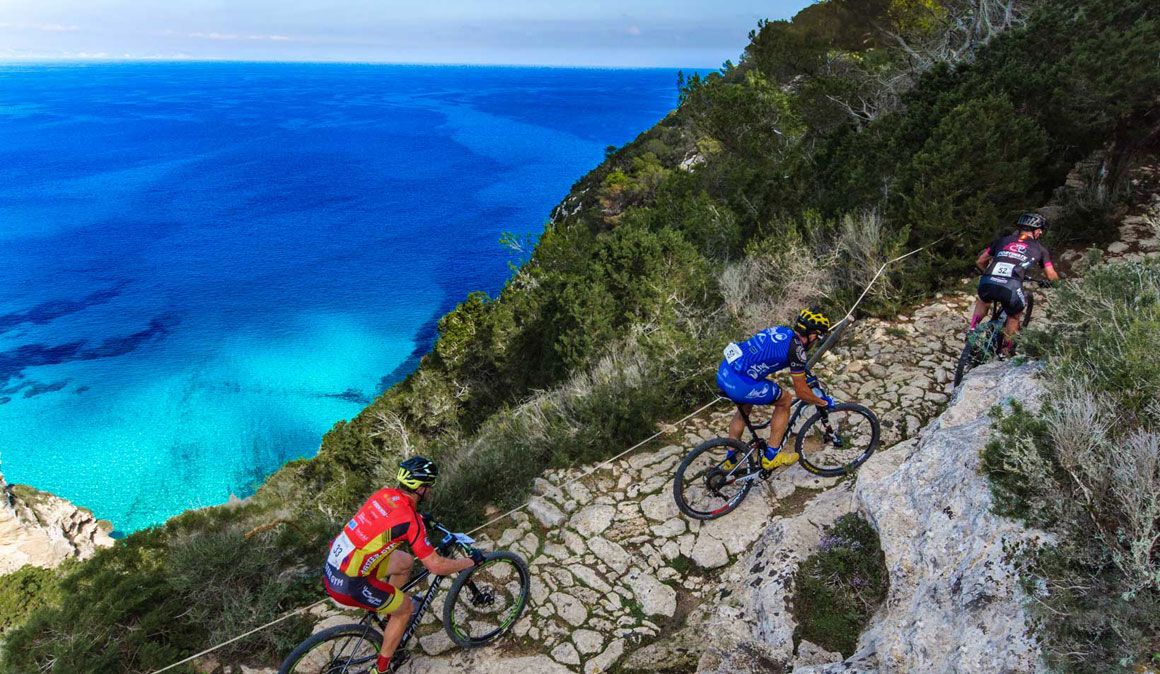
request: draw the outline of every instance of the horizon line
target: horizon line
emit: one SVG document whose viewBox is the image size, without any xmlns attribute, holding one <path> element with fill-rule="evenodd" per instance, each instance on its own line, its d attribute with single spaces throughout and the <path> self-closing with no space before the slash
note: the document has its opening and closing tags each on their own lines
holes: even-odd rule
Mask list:
<svg viewBox="0 0 1160 674">
<path fill-rule="evenodd" d="M 99 63 L 112 64 L 181 63 L 261 64 L 282 65 L 292 64 L 301 65 L 360 65 L 444 67 L 575 69 L 638 70 L 667 70 L 718 71 L 723 65 L 713 66 L 633 65 L 559 64 L 452 62 L 425 61 L 345 60 L 289 59 L 255 59 L 220 57 L 189 57 L 175 56 L 153 57 L 123 57 L 109 56 L 91 57 L 77 56 L 61 57 L 47 56 L 25 57 L 0 56 L 0 65 L 38 65 Z"/>
</svg>

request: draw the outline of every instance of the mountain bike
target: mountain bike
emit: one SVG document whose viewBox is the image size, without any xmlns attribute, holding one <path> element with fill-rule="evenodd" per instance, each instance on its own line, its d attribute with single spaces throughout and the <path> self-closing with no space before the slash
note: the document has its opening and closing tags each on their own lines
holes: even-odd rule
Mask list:
<svg viewBox="0 0 1160 674">
<path fill-rule="evenodd" d="M 992 302 L 990 319 L 979 323 L 976 328 L 967 333 L 964 346 L 957 363 L 953 379 L 953 386 L 957 388 L 968 371 L 998 355 L 1003 341 L 1003 329 L 1009 316 L 999 302 Z M 1025 328 L 1031 321 L 1034 305 L 1034 295 L 1028 291 L 1025 295 L 1026 302 L 1020 327 Z M 1028 279 L 1024 281 L 1025 288 L 1031 283 L 1046 288 L 1050 283 L 1036 279 Z"/>
<path fill-rule="evenodd" d="M 506 551 L 485 553 L 485 561 L 478 566 L 460 572 L 451 585 L 443 605 L 442 620 L 445 631 L 455 644 L 464 648 L 477 647 L 493 641 L 512 628 L 526 606 L 530 588 L 530 577 L 527 564 L 519 555 Z M 360 622 L 335 626 L 322 630 L 306 639 L 292 651 L 279 668 L 279 674 L 363 674 L 373 671 L 382 642 L 382 631 L 387 621 L 373 612 L 367 612 Z M 391 671 L 395 671 L 410 658 L 406 648 L 427 610 L 431 607 L 445 577 L 433 576 L 426 593 L 412 596 L 415 606 L 407 627 L 393 658 Z M 470 556 L 475 541 L 465 534 L 452 532 L 425 516 L 428 532 L 442 533 L 442 539 L 436 549 L 443 556 Z M 424 569 L 397 591 L 408 593 L 432 574 Z"/>
<path fill-rule="evenodd" d="M 681 512 L 694 519 L 707 520 L 718 518 L 736 509 L 748 494 L 756 480 L 767 480 L 772 472 L 761 468 L 761 457 L 768 444 L 756 431 L 770 426 L 770 421 L 755 425 L 738 405 L 751 436 L 748 442 L 720 436 L 703 442 L 687 454 L 678 467 L 674 478 L 673 492 L 676 503 Z M 789 423 L 779 445 L 785 447 L 788 436 L 795 434 L 794 449 L 800 456 L 800 466 L 818 476 L 831 477 L 845 475 L 864 463 L 875 452 L 880 440 L 880 424 L 875 414 L 863 405 L 845 402 L 836 404 L 830 409 L 819 408 L 798 427 L 798 423 L 812 406 L 800 399 L 792 405 Z M 826 395 L 825 387 L 807 369 L 807 381 L 817 396 Z M 735 450 L 737 463 L 730 471 L 723 468 L 728 450 Z"/>
</svg>

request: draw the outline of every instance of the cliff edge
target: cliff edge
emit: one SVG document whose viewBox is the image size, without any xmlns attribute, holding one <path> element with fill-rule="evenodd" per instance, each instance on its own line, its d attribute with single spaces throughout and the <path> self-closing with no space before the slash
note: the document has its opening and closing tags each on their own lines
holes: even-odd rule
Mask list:
<svg viewBox="0 0 1160 674">
<path fill-rule="evenodd" d="M 11 573 L 26 565 L 52 568 L 69 558 L 88 559 L 100 548 L 113 545 L 109 523 L 96 519 L 90 511 L 76 506 L 65 499 L 21 485 L 9 485 L 0 473 L 0 574 Z"/>
</svg>

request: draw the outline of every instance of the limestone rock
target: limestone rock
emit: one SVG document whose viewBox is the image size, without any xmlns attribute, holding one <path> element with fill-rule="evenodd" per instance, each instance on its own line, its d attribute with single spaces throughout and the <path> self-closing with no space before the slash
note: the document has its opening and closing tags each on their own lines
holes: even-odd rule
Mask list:
<svg viewBox="0 0 1160 674">
<path fill-rule="evenodd" d="M 677 599 L 675 589 L 661 582 L 654 576 L 641 572 L 634 574 L 630 574 L 624 579 L 633 592 L 644 613 L 651 616 L 657 616 L 672 617 L 676 611 Z"/>
<path fill-rule="evenodd" d="M 454 647 L 454 644 L 448 636 L 445 630 L 441 629 L 420 638 L 419 641 L 422 650 L 429 655 L 437 655 L 445 652 Z"/>
<path fill-rule="evenodd" d="M 597 632 L 587 629 L 579 629 L 572 633 L 573 641 L 580 653 L 587 655 L 598 652 L 604 647 L 604 638 Z"/>
<path fill-rule="evenodd" d="M 728 551 L 722 542 L 709 534 L 707 530 L 703 530 L 698 536 L 689 556 L 695 564 L 705 569 L 714 569 L 726 565 L 729 560 Z"/>
<path fill-rule="evenodd" d="M 632 557 L 618 544 L 602 538 L 595 538 L 587 542 L 590 549 L 601 561 L 610 566 L 619 573 L 623 573 L 627 570 Z"/>
<path fill-rule="evenodd" d="M 995 404 L 1016 399 L 1033 410 L 1043 390 L 1035 378 L 1037 365 L 1010 366 L 998 362 L 971 371 L 946 412 L 925 429 L 906 459 L 895 470 L 871 470 L 860 473 L 855 493 L 858 506 L 879 531 L 890 577 L 890 591 L 884 606 L 861 637 L 860 646 L 876 651 L 882 671 L 1036 672 L 1043 668 L 1023 607 L 1025 598 L 1016 572 L 1007 561 L 1006 548 L 1020 542 L 1042 540 L 1045 536 L 994 514 L 988 480 L 979 471 L 981 450 L 991 434 L 991 420 L 986 412 Z"/>
<path fill-rule="evenodd" d="M 646 497 L 641 503 L 640 506 L 644 516 L 651 520 L 658 522 L 663 522 L 679 516 L 680 514 L 677 508 L 671 493 L 666 492 L 663 492 Z"/>
<path fill-rule="evenodd" d="M 490 649 L 467 651 L 454 651 L 451 656 L 445 659 L 429 658 L 413 658 L 400 670 L 402 674 L 461 674 L 468 671 L 474 674 L 502 674 L 523 673 L 550 674 L 571 674 L 571 670 L 556 662 L 546 655 L 540 655 L 520 657 L 501 657 Z"/>
<path fill-rule="evenodd" d="M 0 476 L 0 574 L 11 573 L 28 564 L 52 569 L 68 558 L 88 559 L 99 549 L 113 545 L 108 523 L 97 520 L 90 512 L 54 495 L 24 487 L 14 489 Z"/>
<path fill-rule="evenodd" d="M 794 660 L 794 664 L 795 670 L 800 667 L 814 665 L 823 665 L 833 663 L 837 663 L 844 659 L 841 653 L 829 651 L 807 640 L 804 640 L 798 645 L 797 654 Z"/>
<path fill-rule="evenodd" d="M 629 671 L 685 672 L 694 670 L 700 653 L 693 645 L 703 640 L 703 635 L 696 635 L 691 634 L 681 634 L 649 644 L 631 653 L 624 661 L 624 668 Z"/>
<path fill-rule="evenodd" d="M 573 626 L 576 627 L 583 625 L 588 617 L 588 612 L 581 601 L 569 594 L 562 592 L 557 592 L 552 595 L 552 600 L 556 607 L 560 617 Z"/>
<path fill-rule="evenodd" d="M 585 665 L 583 670 L 585 674 L 596 674 L 608 671 L 622 655 L 624 650 L 624 641 L 621 639 L 616 639 L 599 655 L 589 660 Z"/>
<path fill-rule="evenodd" d="M 545 528 L 555 528 L 564 522 L 566 517 L 564 513 L 556 506 L 549 501 L 542 497 L 534 497 L 529 501 L 528 510 Z"/>
<path fill-rule="evenodd" d="M 580 657 L 572 643 L 568 642 L 562 642 L 553 649 L 551 653 L 551 657 L 558 662 L 568 665 L 580 665 Z"/>
<path fill-rule="evenodd" d="M 589 538 L 597 536 L 602 533 L 610 526 L 617 511 L 615 506 L 606 504 L 595 504 L 586 507 L 577 512 L 569 521 L 569 525 L 583 536 Z"/>
</svg>

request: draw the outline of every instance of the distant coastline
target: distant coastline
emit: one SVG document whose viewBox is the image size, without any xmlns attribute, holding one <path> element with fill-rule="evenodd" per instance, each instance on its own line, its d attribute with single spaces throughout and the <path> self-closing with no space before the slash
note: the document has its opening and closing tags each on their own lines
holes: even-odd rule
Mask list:
<svg viewBox="0 0 1160 674">
<path fill-rule="evenodd" d="M 31 61 L 0 68 L 0 81 L 9 93 L 0 116 L 0 272 L 0 424 L 7 476 L 73 501 L 128 532 L 247 492 L 285 461 L 315 453 L 322 433 L 411 372 L 434 342 L 438 319 L 474 290 L 496 293 L 510 272 L 500 232 L 535 233 L 573 182 L 601 160 L 606 145 L 625 143 L 675 105 L 675 70 L 240 62 L 53 62 L 39 69 Z M 92 466 L 83 480 L 70 465 Z"/>
</svg>

